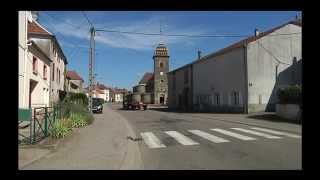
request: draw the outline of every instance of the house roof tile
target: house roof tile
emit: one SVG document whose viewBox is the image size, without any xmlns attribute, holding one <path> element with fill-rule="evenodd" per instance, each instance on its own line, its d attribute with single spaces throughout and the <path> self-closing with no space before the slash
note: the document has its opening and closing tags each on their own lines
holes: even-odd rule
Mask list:
<svg viewBox="0 0 320 180">
<path fill-rule="evenodd" d="M 83 82 L 83 80 L 79 74 L 78 76 L 78 73 L 74 71 L 68 71 L 66 75 L 67 77 L 68 78 L 72 80 L 82 80 Z"/>
</svg>

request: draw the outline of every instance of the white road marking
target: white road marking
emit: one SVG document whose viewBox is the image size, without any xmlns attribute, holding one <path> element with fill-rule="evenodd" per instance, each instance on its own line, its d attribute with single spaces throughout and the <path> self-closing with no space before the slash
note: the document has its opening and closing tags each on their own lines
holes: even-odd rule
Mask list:
<svg viewBox="0 0 320 180">
<path fill-rule="evenodd" d="M 281 139 L 281 137 L 275 136 L 274 136 L 267 134 L 251 130 L 244 129 L 240 128 L 230 128 L 232 129 L 240 131 L 251 134 L 255 135 L 260 136 L 271 139 Z"/>
<path fill-rule="evenodd" d="M 231 141 L 215 136 L 210 134 L 199 130 L 187 130 L 190 132 L 203 138 L 215 143 L 229 142 Z"/>
<path fill-rule="evenodd" d="M 165 131 L 165 133 L 172 137 L 176 140 L 181 144 L 186 145 L 195 145 L 200 144 L 196 142 L 180 133 L 175 131 Z"/>
<path fill-rule="evenodd" d="M 235 138 L 236 138 L 247 141 L 250 140 L 256 140 L 256 138 L 254 138 L 247 136 L 236 133 L 229 131 L 221 129 L 216 128 L 214 129 L 210 129 L 212 130 L 226 135 L 231 136 Z"/>
<path fill-rule="evenodd" d="M 294 138 L 301 138 L 301 136 L 299 135 L 288 133 L 277 131 L 272 130 L 263 128 L 255 127 L 250 128 L 253 129 L 260 131 L 267 132 L 273 134 L 286 136 Z"/>
<path fill-rule="evenodd" d="M 143 138 L 144 142 L 150 147 L 148 148 L 162 148 L 167 147 L 163 144 L 162 144 L 160 140 L 151 132 L 143 132 L 145 133 L 140 133 L 142 138 Z"/>
</svg>

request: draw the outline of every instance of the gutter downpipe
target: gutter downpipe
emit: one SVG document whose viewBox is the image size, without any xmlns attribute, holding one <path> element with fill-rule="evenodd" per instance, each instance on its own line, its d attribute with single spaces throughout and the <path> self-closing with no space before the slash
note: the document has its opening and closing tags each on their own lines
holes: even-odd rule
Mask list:
<svg viewBox="0 0 320 180">
<path fill-rule="evenodd" d="M 244 75 L 245 79 L 245 96 L 244 101 L 245 99 L 244 108 L 244 113 L 247 114 L 248 114 L 248 93 L 249 95 L 248 90 L 248 74 L 247 59 L 247 45 L 248 45 L 246 41 L 243 47 L 244 49 L 244 73 L 245 77 Z"/>
</svg>

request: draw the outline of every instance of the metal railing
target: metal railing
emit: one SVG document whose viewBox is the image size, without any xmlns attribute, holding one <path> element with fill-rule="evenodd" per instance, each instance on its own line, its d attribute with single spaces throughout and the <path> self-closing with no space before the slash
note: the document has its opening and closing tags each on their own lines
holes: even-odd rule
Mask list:
<svg viewBox="0 0 320 180">
<path fill-rule="evenodd" d="M 34 144 L 49 136 L 50 135 L 49 131 L 53 126 L 56 120 L 60 119 L 61 117 L 61 110 L 60 106 L 56 106 L 52 107 L 39 107 L 33 108 L 28 110 L 30 114 L 27 118 L 21 119 L 19 115 L 19 119 L 19 144 Z M 24 128 L 20 126 L 23 122 L 24 123 L 26 127 Z"/>
</svg>

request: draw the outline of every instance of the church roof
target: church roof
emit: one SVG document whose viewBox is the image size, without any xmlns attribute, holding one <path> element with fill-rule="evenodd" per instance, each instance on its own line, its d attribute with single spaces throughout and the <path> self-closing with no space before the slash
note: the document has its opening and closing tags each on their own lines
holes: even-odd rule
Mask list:
<svg viewBox="0 0 320 180">
<path fill-rule="evenodd" d="M 139 82 L 139 84 L 145 84 L 149 81 L 153 79 L 154 75 L 153 73 L 148 72 L 147 71 Z"/>
</svg>

